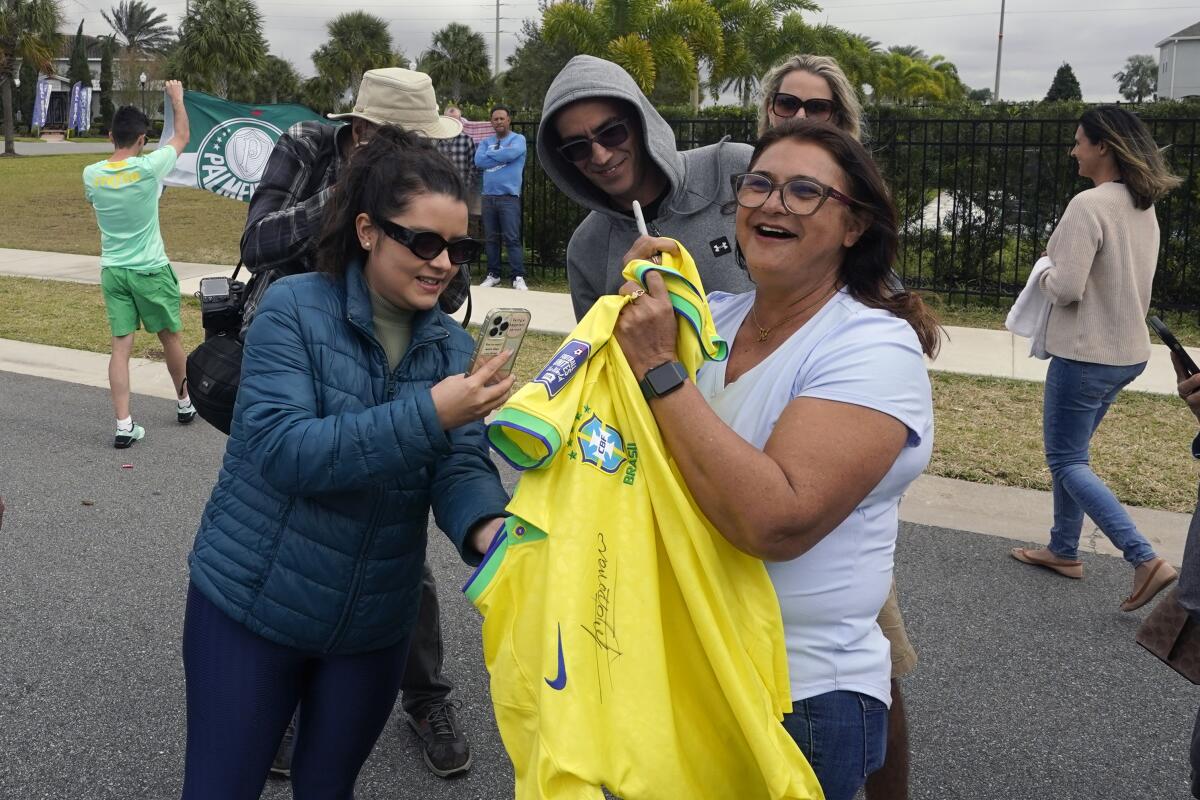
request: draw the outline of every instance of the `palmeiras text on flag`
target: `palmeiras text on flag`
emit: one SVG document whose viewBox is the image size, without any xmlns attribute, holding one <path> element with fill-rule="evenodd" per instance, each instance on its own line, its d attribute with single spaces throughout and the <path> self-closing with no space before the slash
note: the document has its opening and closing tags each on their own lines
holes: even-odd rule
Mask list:
<svg viewBox="0 0 1200 800">
<path fill-rule="evenodd" d="M 178 159 L 175 169 L 164 178 L 165 185 L 203 189 L 221 195 L 248 202 L 256 189 L 276 141 L 293 124 L 306 120 L 329 121 L 306 107 L 297 104 L 251 105 L 227 101 L 202 92 L 184 91 L 184 101 L 190 128 L 190 142 Z M 174 114 L 169 100 L 164 103 L 166 110 L 162 143 L 174 136 Z"/>
</svg>

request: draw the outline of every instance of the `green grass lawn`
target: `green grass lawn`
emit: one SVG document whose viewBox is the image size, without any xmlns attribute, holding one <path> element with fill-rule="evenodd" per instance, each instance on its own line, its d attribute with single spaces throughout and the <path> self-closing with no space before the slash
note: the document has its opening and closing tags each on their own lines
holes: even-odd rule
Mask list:
<svg viewBox="0 0 1200 800">
<path fill-rule="evenodd" d="M 93 212 L 82 196 L 81 173 L 84 167 L 104 157 L 95 153 L 8 159 L 0 159 L 0 247 L 98 255 L 100 244 Z M 247 206 L 243 203 L 196 189 L 168 188 L 161 201 L 160 223 L 169 256 L 176 261 L 234 265 L 237 261 Z M 926 295 L 944 325 L 1002 329 L 1008 306 L 948 304 L 937 294 Z M 1185 345 L 1200 346 L 1200 315 L 1168 312 L 1163 318 Z M 546 291 L 567 292 L 565 275 L 543 274 L 532 268 L 527 280 L 531 289 Z"/>
<path fill-rule="evenodd" d="M 1049 490 L 1050 478 L 1041 449 L 1042 384 L 1023 381 L 932 373 L 936 427 L 934 455 L 928 471 L 932 474 L 983 483 Z M 1094 438 L 1092 453 L 1096 470 L 1125 503 L 1189 513 L 1194 508 L 1197 467 L 1189 455 L 1188 445 L 1196 430 L 1196 421 L 1178 398 L 1124 391 Z M 0 338 L 41 343 L 104 353 L 109 351 L 110 339 L 99 286 L 0 276 Z M 529 333 L 524 342 L 514 371 L 521 385 L 536 375 L 560 344 L 560 337 Z M 198 302 L 190 298 L 183 301 L 184 345 L 190 352 L 202 339 Z M 156 337 L 140 332 L 136 335 L 134 354 L 139 357 L 162 358 Z"/>
<path fill-rule="evenodd" d="M 5 222 L 0 228 L 0 247 L 98 255 L 100 251 L 100 241 L 93 211 L 84 199 L 81 174 L 84 167 L 104 158 L 100 153 L 0 159 L 0 218 Z M 160 202 L 160 223 L 168 254 L 176 261 L 235 265 L 246 212 L 245 204 L 199 190 L 168 188 Z"/>
</svg>

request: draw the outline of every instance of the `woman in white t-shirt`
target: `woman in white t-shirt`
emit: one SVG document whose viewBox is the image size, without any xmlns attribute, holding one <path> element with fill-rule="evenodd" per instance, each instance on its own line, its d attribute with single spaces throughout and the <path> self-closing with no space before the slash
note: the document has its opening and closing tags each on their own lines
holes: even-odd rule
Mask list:
<svg viewBox="0 0 1200 800">
<path fill-rule="evenodd" d="M 756 146 L 748 173 L 734 176 L 738 254 L 758 289 L 738 296 L 718 292 L 709 298 L 719 332 L 731 343 L 728 361 L 705 365 L 695 382 L 674 380 L 676 321 L 659 276 L 651 274 L 648 291 L 624 308 L 617 329 L 620 345 L 646 393 L 666 442 L 698 504 L 722 534 L 739 549 L 765 560 L 779 597 L 787 639 L 794 709 L 783 721 L 812 764 L 828 800 L 850 800 L 884 758 L 891 668 L 888 643 L 875 621 L 891 585 L 900 496 L 928 463 L 932 445 L 932 400 L 923 354 L 933 355 L 938 345 L 938 324 L 917 296 L 888 288 L 898 240 L 896 212 L 872 158 L 853 137 L 826 123 L 797 119 L 767 131 Z M 672 240 L 643 237 L 631 254 L 641 258 L 676 246 Z M 632 283 L 621 291 L 638 293 Z"/>
</svg>

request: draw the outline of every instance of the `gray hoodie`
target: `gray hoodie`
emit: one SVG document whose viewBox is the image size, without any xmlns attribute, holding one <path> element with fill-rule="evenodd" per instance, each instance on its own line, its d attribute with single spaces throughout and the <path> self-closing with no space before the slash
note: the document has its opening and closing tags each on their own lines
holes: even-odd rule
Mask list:
<svg viewBox="0 0 1200 800">
<path fill-rule="evenodd" d="M 722 142 L 678 153 L 673 131 L 622 67 L 601 59 L 584 55 L 574 57 L 555 78 L 546 94 L 537 139 L 537 153 L 541 167 L 568 197 L 591 211 L 573 234 L 567 249 L 567 273 L 576 317 L 581 319 L 599 296 L 616 292 L 622 284 L 622 258 L 639 234 L 632 215 L 610 205 L 606 195 L 557 152 L 558 135 L 552 123 L 556 112 L 570 103 L 587 98 L 611 98 L 626 101 L 638 110 L 648 154 L 668 179 L 670 188 L 655 220 L 647 222 L 651 234 L 675 238 L 693 255 L 706 291 L 744 292 L 753 287 L 745 271 L 739 268 L 734 258 L 735 233 L 734 214 L 721 211 L 733 198 L 728 176 L 747 170 L 753 148 L 743 143 Z"/>
</svg>

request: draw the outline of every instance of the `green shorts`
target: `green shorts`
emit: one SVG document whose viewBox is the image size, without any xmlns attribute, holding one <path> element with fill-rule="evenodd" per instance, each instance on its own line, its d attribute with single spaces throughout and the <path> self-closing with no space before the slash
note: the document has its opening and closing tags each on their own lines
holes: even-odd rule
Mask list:
<svg viewBox="0 0 1200 800">
<path fill-rule="evenodd" d="M 182 328 L 180 314 L 181 301 L 178 278 L 169 264 L 157 270 L 142 272 L 116 267 L 101 269 L 101 284 L 112 335 L 118 337 L 129 335 L 144 326 L 146 332 L 155 333 L 162 331 L 178 332 Z"/>
</svg>

